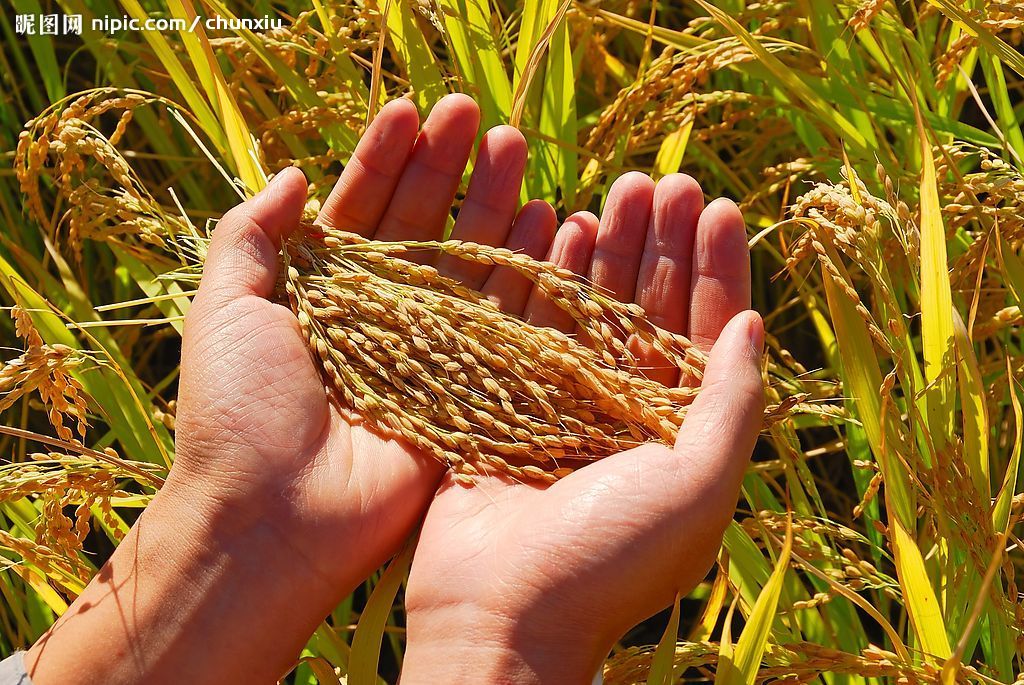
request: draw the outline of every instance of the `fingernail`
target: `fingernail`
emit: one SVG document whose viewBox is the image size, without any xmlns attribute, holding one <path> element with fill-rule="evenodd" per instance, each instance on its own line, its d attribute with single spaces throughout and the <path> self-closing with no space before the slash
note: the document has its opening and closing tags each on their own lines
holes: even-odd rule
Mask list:
<svg viewBox="0 0 1024 685">
<path fill-rule="evenodd" d="M 748 313 L 748 338 L 751 349 L 756 357 L 760 357 L 763 352 L 765 334 L 763 321 L 760 315 L 752 311 Z"/>
</svg>

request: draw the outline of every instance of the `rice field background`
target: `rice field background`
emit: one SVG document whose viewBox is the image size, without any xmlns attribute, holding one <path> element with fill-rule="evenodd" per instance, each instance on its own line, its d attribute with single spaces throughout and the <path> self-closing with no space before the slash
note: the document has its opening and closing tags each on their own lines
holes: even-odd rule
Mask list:
<svg viewBox="0 0 1024 685">
<path fill-rule="evenodd" d="M 709 196 L 727 195 L 742 205 L 752 246 L 755 306 L 767 319 L 771 403 L 799 409 L 764 430 L 717 567 L 693 594 L 627 635 L 605 663 L 604 682 L 1024 682 L 1024 610 L 1015 575 L 1024 568 L 1018 531 L 1024 507 L 1021 478 L 1024 272 L 1024 55 L 1020 54 L 1024 3 L 980 1 L 578 2 L 571 0 L 391 0 L 353 3 L 311 0 L 10 0 L 0 15 L 0 305 L 0 420 L 0 657 L 33 643 L 78 594 L 159 486 L 172 459 L 180 326 L 195 283 L 182 275 L 209 223 L 288 164 L 300 166 L 311 181 L 312 200 L 325 198 L 367 121 L 387 99 L 409 97 L 424 111 L 448 91 L 471 93 L 482 105 L 484 128 L 509 121 L 522 129 L 532 147 L 522 197 L 549 199 L 561 215 L 600 207 L 611 181 L 628 169 L 659 176 L 682 170 L 698 179 Z M 394 682 L 403 652 L 403 607 L 377 575 L 341 604 L 314 634 L 287 683 Z M 92 31 L 93 17 L 192 19 L 196 16 L 281 19 L 280 29 Z M 17 14 L 82 15 L 82 35 L 23 35 Z"/>
</svg>

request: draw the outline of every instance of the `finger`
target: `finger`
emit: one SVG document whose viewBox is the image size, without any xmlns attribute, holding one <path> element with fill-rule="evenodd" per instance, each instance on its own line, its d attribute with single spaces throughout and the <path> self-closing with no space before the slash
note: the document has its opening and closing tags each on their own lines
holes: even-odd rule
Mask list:
<svg viewBox="0 0 1024 685">
<path fill-rule="evenodd" d="M 354 152 L 324 204 L 316 223 L 340 230 L 352 231 L 366 236 L 372 235 L 388 206 L 416 139 L 419 119 L 415 106 L 409 100 L 397 99 L 384 105 L 360 139 Z"/>
<path fill-rule="evenodd" d="M 630 302 L 633 298 L 644 244 L 651 213 L 655 184 L 648 176 L 639 172 L 629 172 L 618 178 L 612 185 L 601 219 L 589 273 L 589 277 L 595 285 L 608 291 L 621 301 Z"/>
<path fill-rule="evenodd" d="M 504 245 L 515 217 L 527 155 L 527 142 L 518 129 L 510 126 L 499 126 L 490 130 L 483 136 L 465 199 L 459 212 L 450 238 L 496 246 Z M 470 262 L 442 254 L 435 264 L 441 273 L 461 281 L 469 287 L 477 289 L 483 284 L 491 270 L 488 266 Z"/>
<path fill-rule="evenodd" d="M 591 212 L 578 212 L 567 218 L 555 235 L 547 260 L 556 264 L 577 274 L 584 274 L 588 272 L 593 254 L 600 221 Z M 572 318 L 555 304 L 535 286 L 531 291 L 522 316 L 532 325 L 551 327 L 570 334 L 576 326 Z"/>
<path fill-rule="evenodd" d="M 417 139 L 408 162 L 374 237 L 380 240 L 433 240 L 441 237 L 457 190 L 474 142 L 480 119 L 479 108 L 470 97 L 460 94 L 453 94 L 444 97 L 434 106 Z"/>
<path fill-rule="evenodd" d="M 550 250 L 556 232 L 557 220 L 555 212 L 549 203 L 541 200 L 531 200 L 519 211 L 507 240 L 506 247 L 511 250 L 525 254 L 535 259 L 544 259 Z M 533 283 L 525 277 L 506 267 L 499 267 L 492 270 L 480 291 L 492 300 L 504 311 L 516 315 L 521 315 L 526 306 Z"/>
<path fill-rule="evenodd" d="M 644 308 L 650 321 L 671 332 L 685 333 L 687 329 L 694 238 L 697 224 L 703 205 L 703 194 L 700 187 L 694 179 L 684 174 L 671 174 L 659 180 L 655 188 L 652 211 L 639 268 L 634 301 Z M 675 385 L 679 373 L 665 357 L 650 346 L 635 339 L 631 343 L 631 349 L 637 357 L 639 366 L 647 376 L 666 385 Z"/>
<path fill-rule="evenodd" d="M 700 215 L 695 242 L 689 318 L 689 338 L 704 350 L 710 349 L 725 325 L 734 315 L 750 307 L 751 297 L 750 260 L 746 232 L 741 213 L 734 203 L 727 199 L 719 198 L 711 203 Z"/>
<path fill-rule="evenodd" d="M 193 309 L 238 298 L 245 295 L 267 297 L 273 292 L 278 272 L 279 256 L 282 241 L 298 224 L 306 199 L 307 182 L 299 169 L 290 166 L 282 171 L 257 195 L 227 212 L 214 229 L 207 256 L 204 263 L 202 280 Z"/>
</svg>

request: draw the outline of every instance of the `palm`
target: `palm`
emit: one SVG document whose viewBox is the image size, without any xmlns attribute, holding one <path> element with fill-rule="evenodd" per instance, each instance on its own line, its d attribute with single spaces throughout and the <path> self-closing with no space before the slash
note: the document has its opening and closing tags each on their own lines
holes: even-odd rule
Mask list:
<svg viewBox="0 0 1024 685">
<path fill-rule="evenodd" d="M 216 497 L 237 500 L 240 518 L 256 518 L 278 529 L 281 540 L 301 551 L 314 569 L 331 582 L 343 567 L 346 577 L 367 575 L 393 552 L 422 516 L 442 474 L 441 466 L 398 441 L 365 428 L 357 415 L 345 413 L 329 402 L 293 313 L 268 299 L 274 285 L 279 237 L 295 223 L 306 196 L 301 174 L 286 172 L 279 185 L 227 215 L 211 248 L 202 285 L 185 330 L 179 409 L 178 460 L 181 465 L 171 477 L 187 477 L 203 483 Z M 414 215 L 419 234 L 402 237 L 434 237 L 442 231 L 474 139 L 479 114 L 469 98 L 451 98 L 439 106 L 417 137 L 418 117 L 408 101 L 388 106 L 370 134 L 366 136 L 325 204 L 318 222 L 357 232 L 385 237 L 405 231 Z M 365 553 L 354 568 L 351 548 Z M 250 502 L 263 502 L 259 512 L 251 512 Z M 422 190 L 429 190 L 430 202 L 422 202 Z"/>
</svg>

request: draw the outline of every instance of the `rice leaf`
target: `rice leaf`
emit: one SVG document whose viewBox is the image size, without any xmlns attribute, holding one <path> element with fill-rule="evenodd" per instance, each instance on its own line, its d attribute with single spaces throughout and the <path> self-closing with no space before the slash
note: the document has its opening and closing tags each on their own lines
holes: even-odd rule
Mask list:
<svg viewBox="0 0 1024 685">
<path fill-rule="evenodd" d="M 347 685 L 376 685 L 378 681 L 377 671 L 382 642 L 387 621 L 402 583 L 408 574 L 416 544 L 416 536 L 412 536 L 388 566 L 375 586 L 361 614 L 353 639 L 349 662 Z"/>
<path fill-rule="evenodd" d="M 319 685 L 342 685 L 342 681 L 328 661 L 322 657 L 307 656 L 301 659 L 301 663 L 304 663 L 313 673 Z"/>
<path fill-rule="evenodd" d="M 970 476 L 979 494 L 987 500 L 990 495 L 989 458 L 989 423 L 984 384 L 976 355 L 965 325 L 958 312 L 955 309 L 953 318 L 957 359 L 956 367 L 963 422 L 963 433 L 964 439 L 963 456 Z"/>
<path fill-rule="evenodd" d="M 678 172 L 682 162 L 693 125 L 693 119 L 689 119 L 678 129 L 666 135 L 659 147 L 654 166 L 654 175 L 656 179 L 672 173 Z"/>
<path fill-rule="evenodd" d="M 800 0 L 800 7 L 808 19 L 808 24 L 819 53 L 823 56 L 828 67 L 827 80 L 843 87 L 856 97 L 859 90 L 857 85 L 865 80 L 865 68 L 861 54 L 848 45 L 845 33 L 845 26 L 838 15 L 838 7 L 832 4 Z M 864 136 L 870 148 L 877 150 L 881 144 L 875 132 L 871 112 L 868 108 L 859 106 L 853 107 L 844 107 L 845 114 Z"/>
<path fill-rule="evenodd" d="M 904 594 L 910 620 L 930 663 L 940 663 L 950 656 L 951 651 L 940 606 L 926 569 L 924 561 L 917 543 L 898 518 L 894 517 L 890 519 L 890 530 L 894 555 L 897 571 Z"/>
<path fill-rule="evenodd" d="M 439 0 L 439 5 L 443 13 L 444 26 L 454 52 L 453 56 L 465 81 L 465 89 L 478 98 L 482 112 L 482 126 L 488 127 L 503 123 L 512 109 L 512 90 L 501 52 L 491 27 L 492 9 L 485 0 Z"/>
<path fill-rule="evenodd" d="M 50 102 L 58 101 L 65 96 L 64 84 L 54 48 L 55 42 L 38 30 L 26 36 L 27 42 L 37 65 L 37 74 L 43 85 Z M 13 9 L 17 14 L 30 15 L 41 21 L 44 13 L 38 0 L 13 0 Z"/>
<path fill-rule="evenodd" d="M 415 13 L 411 6 L 403 2 L 394 2 L 387 15 L 388 38 L 394 49 L 394 55 L 397 60 L 408 72 L 410 82 L 414 85 L 414 100 L 421 111 L 426 111 L 447 92 L 437 61 L 417 23 Z"/>
<path fill-rule="evenodd" d="M 340 669 L 344 675 L 347 670 L 351 648 L 328 623 L 322 622 L 313 635 L 310 640 L 309 646 L 326 659 L 336 668 Z"/>
<path fill-rule="evenodd" d="M 13 567 L 13 572 L 20 576 L 33 590 L 40 599 L 58 616 L 62 615 L 68 608 L 68 604 L 50 584 L 49 580 L 33 567 L 20 565 Z"/>
<path fill-rule="evenodd" d="M 1016 489 L 1022 449 L 1024 445 L 1024 414 L 1018 392 L 1018 383 L 1012 372 L 1010 359 L 1006 358 L 1007 378 L 1010 385 L 1009 392 L 1014 419 L 1015 435 L 1004 477 L 993 507 L 993 526 L 996 531 L 1006 530 L 1010 516 L 1012 500 Z"/>
<path fill-rule="evenodd" d="M 732 671 L 736 668 L 733 663 L 735 651 L 735 646 L 732 639 L 732 625 L 734 613 L 739 602 L 739 596 L 737 595 L 731 604 L 726 614 L 719 643 L 718 661 L 716 671 L 716 682 L 718 681 L 719 675 L 727 671 Z M 723 680 L 728 676 L 722 675 Z"/>
<path fill-rule="evenodd" d="M 954 402 L 953 376 L 948 371 L 953 368 L 954 346 L 953 309 L 948 268 L 945 231 L 938 194 L 936 174 L 930 146 L 923 128 L 918 128 L 922 159 L 922 169 L 920 185 L 921 211 L 921 305 L 924 369 L 928 385 L 924 396 L 929 431 L 934 449 L 940 451 L 950 444 L 952 437 Z"/>
<path fill-rule="evenodd" d="M 266 47 L 263 39 L 244 27 L 238 29 L 237 33 L 260 59 L 280 78 L 290 94 L 299 104 L 308 109 L 329 107 L 324 100 L 299 72 L 292 69 L 280 58 Z M 333 151 L 337 152 L 343 161 L 348 159 L 357 142 L 357 138 L 354 131 L 331 121 L 318 125 L 319 131 Z M 220 0 L 203 0 L 204 4 L 221 17 L 229 20 L 235 18 L 235 14 Z M 346 55 L 333 55 L 334 63 L 340 66 L 342 70 L 357 73 Z M 354 91 L 366 97 L 365 86 L 361 80 L 354 80 Z"/>
<path fill-rule="evenodd" d="M 769 579 L 772 569 L 759 546 L 754 541 L 743 527 L 731 521 L 723 537 L 723 547 L 727 551 L 729 560 L 728 573 L 730 583 L 746 607 L 753 607 L 762 589 Z"/>
<path fill-rule="evenodd" d="M 577 136 L 576 81 L 574 61 L 569 39 L 569 29 L 563 15 L 570 5 L 566 0 L 558 9 L 556 16 L 552 21 L 556 21 L 550 42 L 545 72 L 540 123 L 540 133 L 555 140 L 568 142 L 570 146 L 546 141 L 543 159 L 548 160 L 548 175 L 555 181 L 551 190 L 540 195 L 554 196 L 559 188 L 566 207 L 574 207 L 577 181 L 577 155 L 575 148 Z"/>
<path fill-rule="evenodd" d="M 689 641 L 694 642 L 703 641 L 709 639 L 717 622 L 726 598 L 729 588 L 729 576 L 724 570 L 728 565 L 720 559 L 723 569 L 716 574 L 715 581 L 701 617 L 689 637 Z"/>
<path fill-rule="evenodd" d="M 1009 154 L 1015 161 L 1019 169 L 1024 167 L 1024 136 L 1010 97 L 1001 60 L 995 55 L 987 54 L 980 60 L 988 87 L 988 94 L 996 114 L 996 118 L 1001 129 Z"/>
<path fill-rule="evenodd" d="M 1006 239 L 999 235 L 997 245 L 998 250 L 997 255 L 1001 267 L 1004 283 L 1012 300 L 1020 307 L 1024 307 L 1024 259 L 1013 248 Z"/>
<path fill-rule="evenodd" d="M 845 392 L 852 398 L 872 451 L 881 470 L 887 490 L 892 514 L 909 524 L 916 520 L 916 499 L 913 495 L 908 478 L 892 446 L 899 444 L 888 422 L 882 423 L 883 414 L 879 392 L 883 380 L 870 336 L 854 305 L 836 285 L 831 275 L 826 272 L 823 278 L 824 289 L 840 355 Z"/>
<path fill-rule="evenodd" d="M 527 174 L 524 197 L 556 197 L 560 188 L 566 205 L 574 205 L 577 177 L 575 84 L 573 58 L 568 38 L 568 30 L 564 17 L 570 6 L 567 0 L 558 3 L 547 1 L 527 3 L 524 7 L 516 54 L 515 92 L 512 101 L 510 124 L 519 128 L 525 115 L 533 122 L 539 135 L 531 137 L 530 173 Z"/>
<path fill-rule="evenodd" d="M 230 156 L 228 137 L 214 113 L 193 82 L 193 76 L 187 71 L 178 58 L 173 47 L 165 35 L 158 31 L 146 31 L 142 34 L 170 76 L 187 105 L 219 152 L 226 157 Z M 137 0 L 119 0 L 130 17 L 144 22 L 150 16 Z"/>
<path fill-rule="evenodd" d="M 90 373 L 73 370 L 73 374 L 102 409 L 106 420 L 129 454 L 136 455 L 138 459 L 169 464 L 169 453 L 173 446 L 166 428 L 160 424 L 154 424 L 138 399 L 145 394 L 138 379 L 131 375 L 130 366 L 110 333 L 100 329 L 94 332 L 94 339 L 103 353 L 107 355 L 120 372 L 120 376 L 106 368 Z M 27 284 L 12 264 L 0 256 L 0 285 L 10 298 L 28 312 L 46 342 L 63 344 L 73 348 L 81 347 L 72 332 L 50 308 L 46 299 Z M 74 292 L 49 277 L 47 292 L 63 290 L 69 300 L 69 310 L 83 320 L 96 316 L 81 292 Z"/>
<path fill-rule="evenodd" d="M 130 253 L 111 245 L 112 250 L 138 287 L 150 298 L 154 298 L 154 303 L 165 317 L 171 320 L 170 325 L 177 331 L 179 335 L 183 333 L 183 319 L 192 304 L 190 298 L 184 294 L 182 288 L 178 283 L 164 279 L 160 279 L 158 273 L 154 272 L 152 266 L 134 257 Z"/>
<path fill-rule="evenodd" d="M 201 21 L 196 21 L 198 18 L 190 0 L 166 0 L 173 16 L 185 19 L 195 30 L 182 30 L 180 35 L 219 122 L 225 133 L 233 168 L 251 195 L 266 186 L 267 178 L 260 163 L 258 147 L 228 86 Z"/>
<path fill-rule="evenodd" d="M 680 621 L 680 597 L 677 593 L 675 599 L 669 621 L 652 657 L 649 676 L 647 681 L 648 685 L 672 685 L 676 680 L 674 671 L 675 667 L 674 660 Z"/>
<path fill-rule="evenodd" d="M 786 574 L 788 570 L 793 538 L 792 528 L 788 527 L 786 538 L 773 572 L 758 598 L 740 636 L 731 659 L 724 666 L 720 661 L 715 680 L 715 685 L 751 685 L 755 682 L 768 641 Z"/>
</svg>

